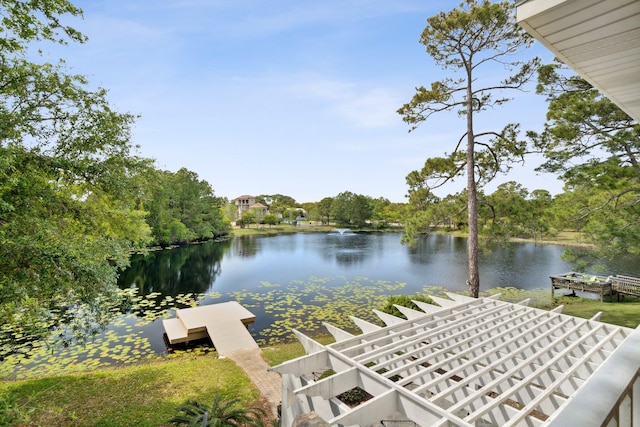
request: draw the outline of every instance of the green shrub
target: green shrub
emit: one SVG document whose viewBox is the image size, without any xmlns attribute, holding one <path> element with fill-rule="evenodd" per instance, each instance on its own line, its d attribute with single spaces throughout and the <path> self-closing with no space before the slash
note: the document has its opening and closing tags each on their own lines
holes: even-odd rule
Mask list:
<svg viewBox="0 0 640 427">
<path fill-rule="evenodd" d="M 420 311 L 419 307 L 412 300 L 433 304 L 434 303 L 431 298 L 425 295 L 421 294 L 416 294 L 414 295 L 394 295 L 389 297 L 385 303 L 381 311 L 402 318 L 407 318 L 393 305 L 398 305 L 409 308 L 415 310 Z"/>
<path fill-rule="evenodd" d="M 216 395 L 212 404 L 208 406 L 199 402 L 189 400 L 176 409 L 179 414 L 171 418 L 168 422 L 177 426 L 185 425 L 190 426 L 201 426 L 230 427 L 245 426 L 262 427 L 263 425 L 261 418 L 265 416 L 264 411 L 260 408 L 252 407 L 246 408 L 236 406 L 240 399 L 235 399 L 228 401 L 223 401 L 220 395 Z"/>
</svg>

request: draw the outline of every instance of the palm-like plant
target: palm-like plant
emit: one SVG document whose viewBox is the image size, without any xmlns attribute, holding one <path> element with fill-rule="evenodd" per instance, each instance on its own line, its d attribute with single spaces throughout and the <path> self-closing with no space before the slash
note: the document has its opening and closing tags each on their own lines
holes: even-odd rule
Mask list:
<svg viewBox="0 0 640 427">
<path fill-rule="evenodd" d="M 175 410 L 180 413 L 170 419 L 169 423 L 178 426 L 184 425 L 196 427 L 204 426 L 211 427 L 237 427 L 241 426 L 264 427 L 261 418 L 265 416 L 264 412 L 261 408 L 253 407 L 245 408 L 234 406 L 239 402 L 239 398 L 228 401 L 223 401 L 220 395 L 214 397 L 214 402 L 209 406 L 196 401 L 189 400 Z"/>
</svg>

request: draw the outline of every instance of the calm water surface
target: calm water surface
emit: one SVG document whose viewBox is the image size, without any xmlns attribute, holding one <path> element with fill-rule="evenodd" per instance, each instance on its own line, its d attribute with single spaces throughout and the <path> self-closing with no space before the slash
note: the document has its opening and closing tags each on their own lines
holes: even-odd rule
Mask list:
<svg viewBox="0 0 640 427">
<path fill-rule="evenodd" d="M 438 286 L 453 291 L 466 291 L 467 266 L 466 239 L 444 235 L 430 235 L 416 249 L 400 244 L 401 233 L 298 233 L 273 236 L 245 236 L 222 242 L 213 242 L 157 252 L 133 258 L 131 268 L 122 273 L 119 283 L 120 287 L 137 287 L 142 295 L 155 292 L 173 296 L 186 293 L 219 293 L 221 297 L 214 300 L 205 298 L 201 303 L 220 302 L 235 299 L 233 293 L 243 292 L 247 293 L 266 292 L 264 284 L 279 285 L 308 281 L 313 278 L 325 278 L 324 287 L 341 286 L 347 281 L 365 278 L 375 282 L 405 283 L 403 289 L 392 294 L 411 294 L 422 291 L 425 286 Z M 572 271 L 572 266 L 561 259 L 564 247 L 548 245 L 522 244 L 511 244 L 482 255 L 480 264 L 481 289 L 510 286 L 525 289 L 550 288 L 550 275 Z M 621 261 L 607 266 L 608 271 L 599 274 L 622 274 L 640 276 L 640 267 L 637 263 Z M 258 317 L 251 330 L 257 337 L 270 323 L 269 315 L 261 309 L 253 310 Z M 163 350 L 161 322 L 155 322 L 146 331 L 158 351 Z"/>
<path fill-rule="evenodd" d="M 119 283 L 121 287 L 136 286 L 144 294 L 156 291 L 169 295 L 182 293 L 215 291 L 225 293 L 238 290 L 256 290 L 262 282 L 285 284 L 295 280 L 306 280 L 312 277 L 331 277 L 351 279 L 357 277 L 396 282 L 405 282 L 407 293 L 419 292 L 425 286 L 440 286 L 452 291 L 466 290 L 467 272 L 466 238 L 438 235 L 429 236 L 416 249 L 400 244 L 401 233 L 360 233 L 346 234 L 298 233 L 278 236 L 245 236 L 222 242 L 213 242 L 151 253 L 146 256 L 133 257 L 131 268 L 122 273 Z M 514 243 L 481 255 L 480 270 L 482 289 L 510 286 L 525 289 L 531 289 L 550 286 L 549 275 L 564 273 L 572 270 L 572 266 L 561 259 L 565 247 L 558 246 Z M 619 274 L 638 275 L 640 267 L 632 262 L 621 261 L 607 266 L 608 271 L 599 274 Z"/>
</svg>

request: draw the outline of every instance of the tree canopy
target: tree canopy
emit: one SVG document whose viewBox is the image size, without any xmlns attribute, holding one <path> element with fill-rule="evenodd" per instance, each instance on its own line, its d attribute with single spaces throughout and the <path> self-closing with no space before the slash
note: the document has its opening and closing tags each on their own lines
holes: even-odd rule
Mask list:
<svg viewBox="0 0 640 427">
<path fill-rule="evenodd" d="M 369 200 L 366 196 L 346 191 L 337 195 L 332 201 L 330 210 L 331 216 L 337 225 L 349 227 L 364 227 L 371 218 L 373 213 L 373 207 Z"/>
<path fill-rule="evenodd" d="M 62 22 L 69 17 L 81 16 L 82 11 L 65 0 L 45 0 L 31 1 L 3 0 L 0 4 L 2 36 L 0 40 L 0 322 L 35 325 L 37 318 L 51 310 L 81 302 L 90 303 L 99 295 L 110 294 L 115 288 L 118 271 L 128 265 L 130 254 L 154 242 L 175 242 L 223 234 L 228 226 L 222 219 L 221 200 L 214 197 L 211 187 L 186 169 L 174 174 L 155 170 L 152 160 L 141 157 L 131 137 L 131 127 L 136 118 L 133 114 L 115 111 L 108 102 L 106 89 L 91 89 L 86 77 L 70 73 L 63 60 L 52 65 L 33 53 L 45 50 L 49 43 L 86 42 L 86 37 Z"/>
<path fill-rule="evenodd" d="M 586 233 L 601 250 L 596 256 L 614 256 L 624 254 L 640 254 L 640 224 L 638 220 L 640 216 L 640 125 L 636 122 L 582 78 L 569 71 L 566 66 L 557 61 L 541 68 L 539 73 L 538 92 L 546 96 L 548 103 L 547 121 L 544 131 L 539 134 L 532 134 L 534 146 L 545 154 L 546 162 L 538 169 L 559 174 L 565 185 L 567 202 L 564 214 L 566 220 Z"/>
<path fill-rule="evenodd" d="M 197 173 L 182 168 L 175 173 L 167 171 L 150 170 L 146 176 L 147 180 L 147 195 L 145 199 L 144 207 L 148 214 L 147 222 L 152 230 L 152 234 L 155 244 L 166 245 L 178 244 L 220 236 L 228 233 L 230 229 L 230 221 L 226 219 L 223 210 L 227 202 L 224 198 L 216 197 L 212 188 L 208 182 L 199 179 Z"/>
<path fill-rule="evenodd" d="M 85 77 L 66 73 L 64 64 L 36 63 L 27 58 L 29 42 L 48 41 L 62 43 L 85 40 L 81 34 L 61 23 L 65 15 L 77 16 L 82 12 L 64 0 L 44 0 L 35 2 L 3 1 L 1 6 L 3 36 L 0 40 L 0 292 L 1 319 L 5 320 L 15 315 L 28 316 L 41 309 L 78 300 L 89 300 L 98 293 L 106 291 L 116 282 L 116 268 L 127 264 L 130 251 L 149 242 L 150 233 L 145 221 L 145 214 L 138 203 L 141 190 L 131 178 L 147 168 L 150 162 L 135 155 L 130 139 L 130 128 L 135 116 L 111 110 L 104 89 L 88 90 Z"/>
</svg>

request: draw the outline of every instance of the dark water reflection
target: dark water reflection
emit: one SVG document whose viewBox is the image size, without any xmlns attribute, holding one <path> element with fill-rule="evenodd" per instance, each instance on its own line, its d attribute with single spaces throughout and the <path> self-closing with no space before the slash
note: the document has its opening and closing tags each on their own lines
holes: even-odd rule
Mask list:
<svg viewBox="0 0 640 427">
<path fill-rule="evenodd" d="M 316 233 L 300 233 L 274 236 L 245 236 L 222 242 L 213 242 L 151 253 L 145 256 L 134 257 L 131 267 L 122 273 L 119 282 L 120 287 L 137 287 L 141 294 L 156 292 L 173 296 L 183 293 L 230 292 L 241 289 L 254 292 L 262 282 L 283 284 L 312 277 L 339 277 L 349 279 L 357 277 L 396 282 L 405 282 L 407 294 L 419 291 L 425 286 L 440 286 L 453 291 L 464 290 L 467 273 L 466 239 L 444 235 L 431 235 L 413 249 L 400 243 L 401 233 L 360 233 L 347 235 Z M 549 275 L 562 273 L 573 270 L 572 266 L 561 259 L 565 247 L 516 243 L 481 254 L 481 289 L 509 286 L 526 289 L 550 286 Z M 640 275 L 640 265 L 634 260 L 621 260 L 606 266 L 604 274 L 616 274 Z"/>
<path fill-rule="evenodd" d="M 211 242 L 201 245 L 194 245 L 170 250 L 154 251 L 146 255 L 137 255 L 132 258 L 131 266 L 120 275 L 119 282 L 120 287 L 137 287 L 141 295 L 159 292 L 164 295 L 174 296 L 191 292 L 202 293 L 207 291 L 220 273 L 223 256 L 230 246 L 230 240 L 220 242 Z"/>
</svg>

